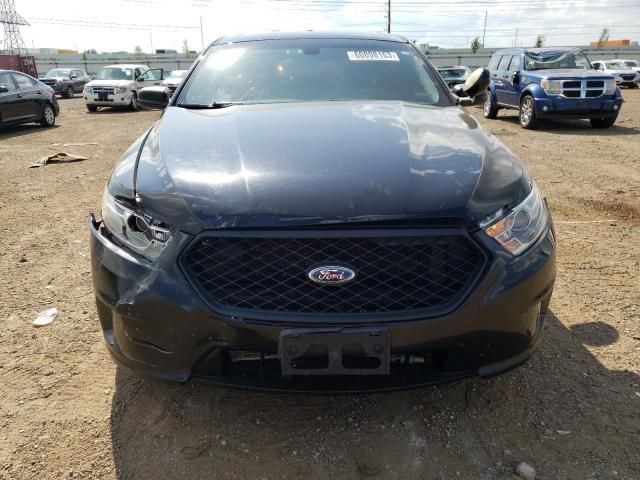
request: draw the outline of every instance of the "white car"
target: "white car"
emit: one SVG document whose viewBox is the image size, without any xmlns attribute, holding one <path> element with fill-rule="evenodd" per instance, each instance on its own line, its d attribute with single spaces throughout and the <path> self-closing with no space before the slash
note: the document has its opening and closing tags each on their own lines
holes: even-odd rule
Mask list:
<svg viewBox="0 0 640 480">
<path fill-rule="evenodd" d="M 640 61 L 636 60 L 616 59 L 615 61 L 624 63 L 626 66 L 635 71 L 639 73 L 640 73 Z"/>
<path fill-rule="evenodd" d="M 147 65 L 131 64 L 105 66 L 101 69 L 92 81 L 86 84 L 83 91 L 83 96 L 85 100 L 87 109 L 91 112 L 97 111 L 99 107 L 127 107 L 133 110 L 138 110 L 137 93 L 141 88 L 154 85 L 161 85 L 163 78 L 163 69 L 149 69 Z"/>
<path fill-rule="evenodd" d="M 607 61 L 599 61 L 591 62 L 594 69 L 612 75 L 616 78 L 616 84 L 626 86 L 630 88 L 637 88 L 640 81 L 640 73 L 630 68 L 623 62 L 619 60 L 609 60 Z"/>
<path fill-rule="evenodd" d="M 185 78 L 189 70 L 174 70 L 167 74 L 165 79 L 162 84 L 167 87 L 172 95 L 177 88 Z"/>
</svg>

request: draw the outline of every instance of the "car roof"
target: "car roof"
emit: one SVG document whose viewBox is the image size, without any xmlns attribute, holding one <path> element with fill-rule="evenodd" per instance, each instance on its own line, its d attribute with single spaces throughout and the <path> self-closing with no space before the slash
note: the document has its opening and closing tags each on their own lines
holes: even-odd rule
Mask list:
<svg viewBox="0 0 640 480">
<path fill-rule="evenodd" d="M 540 48 L 512 48 L 502 49 L 495 52 L 495 53 L 514 52 L 530 52 L 536 54 L 545 52 L 572 51 L 579 51 L 579 49 L 574 47 L 542 47 Z"/>
<path fill-rule="evenodd" d="M 387 33 L 346 32 L 333 31 L 327 32 L 305 31 L 301 32 L 270 32 L 264 33 L 242 34 L 222 37 L 215 41 L 214 44 L 273 40 L 300 39 L 343 39 L 372 40 L 385 41 L 401 43 L 408 43 L 407 39 L 401 36 Z"/>
<path fill-rule="evenodd" d="M 140 68 L 140 67 L 144 68 L 148 68 L 148 66 L 143 64 L 115 64 L 111 65 L 106 65 L 100 68 Z"/>
</svg>

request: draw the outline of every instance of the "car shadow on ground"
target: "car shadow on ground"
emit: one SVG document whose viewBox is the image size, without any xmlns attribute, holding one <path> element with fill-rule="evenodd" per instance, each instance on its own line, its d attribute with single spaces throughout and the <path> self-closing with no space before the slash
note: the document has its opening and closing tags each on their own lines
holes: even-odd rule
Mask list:
<svg viewBox="0 0 640 480">
<path fill-rule="evenodd" d="M 562 135 L 605 136 L 615 136 L 640 135 L 640 129 L 624 125 L 628 122 L 622 117 L 611 127 L 604 129 L 599 129 L 593 128 L 588 120 L 551 120 L 547 119 L 539 121 L 536 131 L 545 131 L 550 133 Z M 517 112 L 514 109 L 513 114 L 501 112 L 495 121 L 503 121 L 516 126 L 520 128 Z"/>
<path fill-rule="evenodd" d="M 58 125 L 54 125 L 53 127 L 44 128 L 39 124 L 34 123 L 32 124 L 25 124 L 4 126 L 0 127 L 0 140 L 23 136 L 52 129 L 58 128 Z"/>
<path fill-rule="evenodd" d="M 586 348 L 604 348 L 620 339 L 616 329 L 602 322 L 585 323 L 568 329 L 550 312 L 545 328 L 546 338 L 540 351 L 525 365 L 490 380 L 474 379 L 416 390 L 384 394 L 349 396 L 312 396 L 245 392 L 192 383 L 179 385 L 139 378 L 118 367 L 111 416 L 111 430 L 114 460 L 118 479 L 280 478 L 339 479 L 380 478 L 388 479 L 511 478 L 515 465 L 523 461 L 535 466 L 541 478 L 639 478 L 640 462 L 637 447 L 640 434 L 640 376 L 629 371 L 610 371 Z M 596 464 L 598 471 L 584 470 Z"/>
</svg>

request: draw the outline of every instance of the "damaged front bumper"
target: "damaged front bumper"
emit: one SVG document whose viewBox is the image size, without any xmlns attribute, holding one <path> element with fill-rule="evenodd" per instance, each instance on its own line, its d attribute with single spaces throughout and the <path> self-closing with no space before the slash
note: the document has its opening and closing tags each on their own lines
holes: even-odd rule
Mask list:
<svg viewBox="0 0 640 480">
<path fill-rule="evenodd" d="M 478 234 L 477 240 L 487 251 L 491 259 L 481 279 L 462 305 L 450 314 L 433 318 L 397 320 L 366 325 L 350 323 L 348 315 L 340 325 L 316 325 L 308 332 L 308 324 L 272 322 L 255 319 L 224 316 L 212 310 L 191 286 L 180 269 L 177 259 L 194 237 L 177 231 L 157 261 L 151 262 L 114 243 L 100 222 L 91 217 L 89 224 L 93 281 L 101 327 L 110 353 L 117 362 L 142 374 L 177 381 L 192 379 L 245 388 L 269 390 L 339 392 L 380 391 L 432 384 L 473 375 L 492 376 L 507 370 L 525 361 L 539 346 L 544 318 L 552 292 L 555 275 L 555 242 L 550 224 L 538 242 L 523 255 L 514 257 L 504 252 L 488 238 Z M 337 370 L 328 370 L 330 375 L 295 375 L 282 369 L 282 357 L 292 355 L 293 350 L 283 353 L 282 345 L 302 346 L 313 343 L 326 343 L 327 348 L 345 343 L 340 335 L 375 335 L 381 331 L 380 341 L 361 341 L 374 351 L 381 344 L 382 367 L 359 375 L 335 375 Z M 316 337 L 326 332 L 328 337 Z M 316 335 L 312 340 L 306 334 Z"/>
</svg>

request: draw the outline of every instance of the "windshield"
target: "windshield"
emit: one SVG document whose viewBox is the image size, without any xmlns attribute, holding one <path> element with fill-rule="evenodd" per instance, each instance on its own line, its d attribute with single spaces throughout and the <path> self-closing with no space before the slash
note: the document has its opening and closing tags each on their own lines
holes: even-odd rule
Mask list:
<svg viewBox="0 0 640 480">
<path fill-rule="evenodd" d="M 626 65 L 622 62 L 607 62 L 606 65 L 608 69 L 615 70 L 624 70 L 628 69 L 627 65 Z"/>
<path fill-rule="evenodd" d="M 174 70 L 176 71 L 171 71 L 167 78 L 180 79 L 184 78 L 186 75 L 188 71 L 186 70 Z"/>
<path fill-rule="evenodd" d="M 588 59 L 583 53 L 576 51 L 544 51 L 536 53 L 528 51 L 525 54 L 525 70 L 560 69 L 592 69 L 591 65 Z"/>
<path fill-rule="evenodd" d="M 634 61 L 625 61 L 624 63 L 629 67 L 638 67 L 638 62 Z"/>
<path fill-rule="evenodd" d="M 401 43 L 383 41 L 339 39 L 294 39 L 245 42 L 215 46 L 199 65 L 179 99 L 178 105 L 209 105 L 219 103 L 266 103 L 359 100 L 395 100 L 430 105 L 449 103 L 427 64 L 411 46 Z"/>
<path fill-rule="evenodd" d="M 46 76 L 49 77 L 69 77 L 70 75 L 71 70 L 69 69 L 52 69 L 47 72 Z"/>
<path fill-rule="evenodd" d="M 469 72 L 465 69 L 460 68 L 458 69 L 437 69 L 444 78 L 450 78 L 463 79 L 467 77 Z"/>
<path fill-rule="evenodd" d="M 96 80 L 133 80 L 133 70 L 129 68 L 107 67 L 100 70 L 96 76 Z"/>
</svg>

